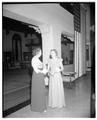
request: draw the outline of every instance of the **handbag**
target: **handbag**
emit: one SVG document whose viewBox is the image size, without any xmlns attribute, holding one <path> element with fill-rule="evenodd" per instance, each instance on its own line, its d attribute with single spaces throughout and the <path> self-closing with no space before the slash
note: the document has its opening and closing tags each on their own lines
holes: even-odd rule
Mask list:
<svg viewBox="0 0 97 120">
<path fill-rule="evenodd" d="M 45 86 L 48 86 L 49 84 L 49 77 L 47 76 L 46 75 L 44 79 L 45 83 Z"/>
</svg>

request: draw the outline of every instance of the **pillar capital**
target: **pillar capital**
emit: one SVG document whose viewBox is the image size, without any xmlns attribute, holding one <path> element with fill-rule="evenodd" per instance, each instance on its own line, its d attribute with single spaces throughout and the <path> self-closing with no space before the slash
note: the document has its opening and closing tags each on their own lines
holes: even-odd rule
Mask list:
<svg viewBox="0 0 97 120">
<path fill-rule="evenodd" d="M 46 24 L 47 25 L 40 25 L 39 27 L 42 34 L 46 33 L 50 33 L 50 30 L 51 26 Z"/>
</svg>

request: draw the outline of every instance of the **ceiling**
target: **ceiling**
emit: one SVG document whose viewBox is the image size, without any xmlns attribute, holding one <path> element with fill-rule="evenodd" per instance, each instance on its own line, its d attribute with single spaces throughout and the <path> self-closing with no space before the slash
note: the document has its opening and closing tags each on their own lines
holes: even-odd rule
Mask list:
<svg viewBox="0 0 97 120">
<path fill-rule="evenodd" d="M 62 7 L 66 10 L 72 14 L 74 14 L 73 9 L 73 3 L 67 2 L 61 2 L 60 5 Z"/>
</svg>

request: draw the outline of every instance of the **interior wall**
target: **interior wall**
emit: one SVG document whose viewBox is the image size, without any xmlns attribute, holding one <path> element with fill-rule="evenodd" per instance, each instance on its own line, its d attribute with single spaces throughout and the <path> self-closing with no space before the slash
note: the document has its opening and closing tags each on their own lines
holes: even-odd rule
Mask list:
<svg viewBox="0 0 97 120">
<path fill-rule="evenodd" d="M 6 35 L 6 30 L 4 28 L 3 33 L 3 51 L 12 51 L 12 32 L 9 32 L 9 35 Z"/>
<path fill-rule="evenodd" d="M 30 49 L 27 47 L 26 48 L 26 44 L 30 44 L 31 43 L 29 39 L 33 39 L 33 43 L 36 43 L 40 40 L 38 38 L 34 33 L 31 37 L 31 34 L 27 34 L 27 37 L 25 37 L 25 34 L 21 32 L 14 31 L 10 30 L 8 35 L 7 33 L 6 35 L 6 31 L 4 28 L 3 33 L 3 52 L 11 52 L 12 50 L 12 38 L 14 34 L 19 34 L 21 36 L 22 44 L 22 53 L 25 52 L 32 52 L 28 50 Z"/>
<path fill-rule="evenodd" d="M 27 47 L 25 47 L 26 41 L 26 39 L 30 38 L 30 34 L 27 38 L 25 38 L 24 33 L 19 32 L 10 30 L 8 35 L 6 35 L 6 30 L 4 28 L 3 33 L 3 50 L 4 52 L 11 51 L 12 51 L 12 38 L 14 34 L 19 34 L 21 36 L 22 44 L 22 49 L 24 52 L 28 51 Z"/>
<path fill-rule="evenodd" d="M 61 46 L 64 59 L 66 59 L 67 56 L 68 60 L 70 60 L 70 45 L 68 44 L 66 45 L 62 44 Z"/>
</svg>

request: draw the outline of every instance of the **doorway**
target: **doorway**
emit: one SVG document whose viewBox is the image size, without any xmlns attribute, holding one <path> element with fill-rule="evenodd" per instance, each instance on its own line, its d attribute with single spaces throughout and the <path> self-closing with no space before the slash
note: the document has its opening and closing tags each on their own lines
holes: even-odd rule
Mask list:
<svg viewBox="0 0 97 120">
<path fill-rule="evenodd" d="M 14 58 L 14 62 L 18 62 L 22 60 L 22 47 L 21 38 L 19 34 L 14 34 L 12 38 L 12 49 Z"/>
</svg>

